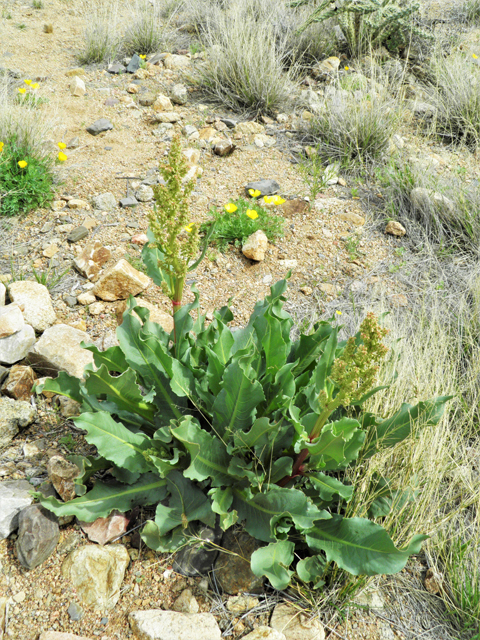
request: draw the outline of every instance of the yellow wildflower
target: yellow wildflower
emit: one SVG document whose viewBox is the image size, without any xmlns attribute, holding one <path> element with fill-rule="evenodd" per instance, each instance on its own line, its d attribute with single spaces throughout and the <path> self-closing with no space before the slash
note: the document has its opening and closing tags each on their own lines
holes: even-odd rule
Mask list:
<svg viewBox="0 0 480 640">
<path fill-rule="evenodd" d="M 28 79 L 25 79 L 24 82 L 25 84 L 30 85 L 32 84 L 32 80 Z"/>
<path fill-rule="evenodd" d="M 65 149 L 67 145 L 64 142 L 60 142 L 59 141 L 58 146 L 61 150 Z"/>
<path fill-rule="evenodd" d="M 229 203 L 224 206 L 225 210 L 229 213 L 234 213 L 236 210 L 237 212 L 237 206 L 233 203 Z"/>
<path fill-rule="evenodd" d="M 253 189 L 249 189 L 248 192 L 252 198 L 257 198 L 261 195 L 261 191 L 259 190 Z"/>
<path fill-rule="evenodd" d="M 26 161 L 22 160 L 17 162 L 18 165 L 21 169 L 25 168 L 28 164 Z"/>
<path fill-rule="evenodd" d="M 259 217 L 257 211 L 250 209 L 249 208 L 246 212 L 246 215 L 253 220 L 254 220 Z"/>
<path fill-rule="evenodd" d="M 0 142 L 0 153 L 3 151 L 4 143 L 2 142 Z"/>
<path fill-rule="evenodd" d="M 274 201 L 273 200 L 272 196 L 264 196 L 264 198 L 263 199 L 266 204 L 270 204 Z"/>
<path fill-rule="evenodd" d="M 26 90 L 26 88 L 25 88 L 21 87 L 23 88 L 18 88 L 18 92 L 21 94 L 25 94 Z"/>
<path fill-rule="evenodd" d="M 67 160 L 67 155 L 60 151 L 58 154 L 58 160 L 61 162 L 63 162 Z"/>
<path fill-rule="evenodd" d="M 272 200 L 273 204 L 278 205 L 280 205 L 284 203 L 285 201 L 286 200 L 277 195 L 276 195 L 272 197 Z"/>
<path fill-rule="evenodd" d="M 348 71 L 349 69 L 348 65 L 347 67 L 346 65 L 344 68 L 345 71 Z"/>
<path fill-rule="evenodd" d="M 193 223 L 189 223 L 184 229 L 189 233 L 193 230 Z"/>
<path fill-rule="evenodd" d="M 38 83 L 35 83 L 31 85 L 31 88 L 35 90 L 36 89 L 38 89 L 39 85 Z"/>
<path fill-rule="evenodd" d="M 139 58 L 143 60 L 146 59 L 146 55 L 145 54 L 143 55 L 139 55 Z"/>
<path fill-rule="evenodd" d="M 336 310 L 336 314 L 338 315 L 342 315 L 342 312 L 340 310 Z"/>
<path fill-rule="evenodd" d="M 478 59 L 478 56 L 477 55 L 473 53 L 472 56 L 474 59 Z"/>
</svg>

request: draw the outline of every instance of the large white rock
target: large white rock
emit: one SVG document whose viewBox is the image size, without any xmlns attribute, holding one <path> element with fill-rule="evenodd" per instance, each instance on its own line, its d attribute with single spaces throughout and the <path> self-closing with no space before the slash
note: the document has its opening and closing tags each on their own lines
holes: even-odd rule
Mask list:
<svg viewBox="0 0 480 640">
<path fill-rule="evenodd" d="M 284 634 L 287 640 L 324 640 L 325 636 L 324 629 L 318 618 L 311 618 L 305 613 L 288 604 L 278 604 L 275 608 L 272 614 L 270 624 L 272 628 Z"/>
<path fill-rule="evenodd" d="M 130 557 L 124 545 L 114 544 L 103 547 L 96 545 L 86 545 L 75 550 L 67 557 L 62 566 L 62 573 L 69 581 L 75 589 L 83 605 L 98 611 L 105 611 L 113 609 L 120 596 L 120 589 L 125 573 L 130 561 Z"/>
<path fill-rule="evenodd" d="M 262 230 L 259 230 L 249 236 L 242 248 L 242 253 L 249 259 L 257 261 L 263 261 L 265 257 L 265 253 L 268 246 L 268 238 Z"/>
<path fill-rule="evenodd" d="M 17 304 L 13 303 L 8 305 L 0 307 L 0 339 L 8 337 L 22 329 L 25 324 L 22 312 Z"/>
<path fill-rule="evenodd" d="M 129 622 L 136 640 L 220 640 L 221 632 L 213 615 L 209 613 L 188 614 L 170 611 L 154 610 L 136 611 L 129 614 Z"/>
<path fill-rule="evenodd" d="M 150 278 L 130 265 L 123 257 L 119 262 L 105 272 L 105 273 L 98 281 L 92 291 L 96 296 L 106 301 L 114 301 L 128 298 L 131 295 L 135 296 L 149 286 L 151 282 Z"/>
<path fill-rule="evenodd" d="M 86 92 L 85 84 L 83 80 L 75 75 L 71 82 L 70 87 L 70 92 L 72 96 L 79 97 L 83 96 Z"/>
<path fill-rule="evenodd" d="M 82 378 L 85 366 L 93 361 L 93 354 L 80 346 L 81 342 L 91 342 L 89 335 L 85 332 L 63 324 L 58 324 L 46 330 L 38 341 L 28 352 L 27 361 L 34 369 L 42 372 L 46 375 L 54 375 L 61 371 L 65 371 L 71 375 Z"/>
<path fill-rule="evenodd" d="M 0 364 L 13 364 L 25 358 L 31 348 L 35 343 L 36 338 L 34 329 L 29 325 L 24 325 L 21 330 L 5 338 L 0 338 Z"/>
<path fill-rule="evenodd" d="M 14 531 L 18 528 L 18 515 L 23 508 L 29 506 L 34 501 L 30 493 L 32 486 L 25 480 L 17 480 L 15 481 L 6 481 L 0 483 L 0 539 L 5 539 Z"/>
<path fill-rule="evenodd" d="M 48 289 L 43 285 L 37 282 L 24 280 L 13 282 L 8 285 L 8 291 L 11 301 L 23 306 L 23 315 L 26 323 L 32 326 L 38 332 L 42 332 L 53 324 L 56 320 L 56 316 Z"/>
</svg>

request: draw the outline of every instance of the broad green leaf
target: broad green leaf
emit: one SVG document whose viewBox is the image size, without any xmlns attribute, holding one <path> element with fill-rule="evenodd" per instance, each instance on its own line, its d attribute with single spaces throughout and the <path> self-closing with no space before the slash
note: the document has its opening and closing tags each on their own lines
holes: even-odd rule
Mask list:
<svg viewBox="0 0 480 640">
<path fill-rule="evenodd" d="M 157 286 L 162 287 L 164 281 L 166 282 L 170 290 L 172 287 L 172 280 L 170 275 L 166 270 L 162 270 L 159 266 L 159 262 L 163 262 L 165 255 L 160 248 L 151 246 L 155 241 L 155 237 L 149 226 L 147 231 L 147 235 L 149 242 L 144 245 L 142 251 L 142 260 L 146 267 L 148 275 L 149 275 Z"/>
<path fill-rule="evenodd" d="M 158 527 L 154 521 L 148 520 L 143 528 L 141 532 L 141 537 L 147 546 L 149 548 L 161 553 L 171 553 L 175 551 L 187 542 L 184 533 L 184 529 L 181 527 L 177 527 L 165 535 L 161 535 Z"/>
<path fill-rule="evenodd" d="M 302 491 L 291 488 L 275 487 L 264 493 L 258 493 L 253 498 L 249 497 L 248 492 L 233 487 L 234 497 L 233 506 L 238 512 L 240 520 L 246 520 L 245 529 L 254 537 L 267 543 L 275 540 L 271 530 L 271 519 L 275 516 L 282 516 L 288 514 L 299 529 L 304 530 L 311 528 L 317 519 L 331 517 L 327 512 L 319 510 L 309 502 Z"/>
<path fill-rule="evenodd" d="M 338 462 L 332 458 L 323 457 L 323 471 L 336 471 L 346 469 L 350 463 L 356 460 L 365 440 L 365 433 L 361 430 L 357 430 L 345 445 L 344 450 L 344 459 Z"/>
<path fill-rule="evenodd" d="M 185 528 L 193 521 L 199 520 L 210 526 L 214 526 L 215 519 L 210 502 L 203 492 L 187 479 L 179 472 L 174 470 L 167 476 L 168 490 L 170 497 L 168 507 L 161 504 L 157 505 L 155 522 L 162 536 L 178 526 Z"/>
<path fill-rule="evenodd" d="M 152 470 L 152 465 L 146 460 L 146 455 L 153 444 L 152 440 L 142 433 L 134 433 L 113 419 L 110 414 L 105 412 L 91 413 L 86 412 L 73 419 L 76 426 L 87 431 L 86 440 L 97 447 L 98 453 L 128 471 L 144 473 Z"/>
<path fill-rule="evenodd" d="M 107 399 L 113 401 L 119 409 L 140 415 L 148 422 L 153 425 L 156 411 L 156 407 L 148 401 L 141 393 L 137 381 L 136 373 L 132 369 L 128 369 L 120 375 L 116 376 L 110 375 L 106 365 L 102 364 L 98 370 L 90 372 L 85 382 L 85 387 L 89 393 L 93 396 L 105 395 Z"/>
<path fill-rule="evenodd" d="M 253 552 L 251 559 L 251 568 L 254 574 L 258 576 L 266 576 L 275 590 L 284 590 L 289 584 L 294 571 L 288 570 L 293 560 L 295 543 L 287 541 L 279 541 L 260 548 Z"/>
<path fill-rule="evenodd" d="M 273 379 L 286 362 L 287 355 L 289 348 L 284 340 L 282 336 L 282 322 L 266 311 L 265 314 L 258 316 L 254 322 L 254 326 L 263 348 L 265 354 L 266 364 L 266 374 Z"/>
<path fill-rule="evenodd" d="M 312 443 L 306 443 L 305 446 L 309 451 L 311 456 L 310 462 L 314 468 L 323 466 L 324 459 L 331 458 L 337 463 L 344 461 L 344 449 L 346 444 L 360 427 L 360 423 L 356 420 L 351 418 L 344 417 L 339 420 L 325 425 L 320 434 Z"/>
<path fill-rule="evenodd" d="M 231 351 L 234 341 L 231 331 L 219 320 L 217 320 L 218 332 L 218 336 L 213 345 L 212 348 L 221 363 L 224 365 L 229 361 Z"/>
<path fill-rule="evenodd" d="M 321 499 L 330 502 L 334 496 L 339 496 L 347 502 L 349 502 L 353 494 L 354 488 L 353 486 L 344 485 L 341 481 L 331 476 L 328 476 L 320 472 L 308 474 L 308 478 L 312 485 L 312 486 L 316 488 Z"/>
<path fill-rule="evenodd" d="M 173 469 L 179 466 L 180 457 L 180 453 L 178 449 L 174 448 L 172 454 L 173 452 L 173 458 L 161 457 L 153 454 L 149 454 L 149 459 L 153 465 L 157 470 L 162 478 L 167 476 Z"/>
<path fill-rule="evenodd" d="M 372 427 L 367 436 L 367 441 L 369 444 L 362 453 L 362 458 L 369 458 L 381 449 L 393 446 L 407 438 L 410 434 L 414 422 L 418 421 L 424 426 L 437 424 L 442 417 L 446 403 L 454 396 L 442 396 L 432 400 L 421 402 L 414 406 L 404 403 L 398 412 L 389 418 L 381 422 L 376 426 Z"/>
<path fill-rule="evenodd" d="M 61 502 L 53 497 L 45 497 L 40 493 L 34 494 L 41 504 L 58 516 L 74 515 L 81 521 L 91 522 L 100 517 L 107 517 L 115 509 L 126 512 L 137 506 L 155 504 L 164 499 L 166 492 L 166 479 L 159 479 L 156 474 L 150 473 L 141 476 L 139 480 L 133 485 L 125 485 L 117 482 L 105 483 L 98 480 L 91 491 L 66 503 Z"/>
<path fill-rule="evenodd" d="M 213 428 L 221 437 L 227 432 L 233 433 L 237 430 L 243 430 L 253 423 L 256 412 L 256 408 L 264 399 L 262 387 L 258 380 L 251 380 L 245 372 L 245 365 L 242 366 L 241 360 L 248 362 L 248 357 L 239 360 L 234 360 L 225 370 L 223 381 L 223 387 L 216 399 L 213 406 Z"/>
<path fill-rule="evenodd" d="M 84 495 L 87 490 L 86 484 L 96 471 L 109 469 L 113 463 L 105 458 L 101 457 L 75 455 L 71 455 L 66 458 L 78 467 L 80 471 L 78 476 L 74 479 L 75 485 L 75 491 L 77 496 Z"/>
<path fill-rule="evenodd" d="M 254 450 L 257 457 L 263 462 L 270 454 L 273 445 L 278 436 L 282 435 L 283 431 L 279 422 L 270 422 L 269 418 L 263 417 L 255 420 L 250 430 L 246 431 L 237 430 L 234 434 L 233 446 L 229 447 L 229 450 L 245 452 L 245 449 L 250 450 Z"/>
<path fill-rule="evenodd" d="M 238 519 L 238 515 L 235 510 L 229 511 L 233 500 L 233 493 L 231 487 L 222 488 L 218 487 L 210 490 L 208 493 L 211 498 L 212 502 L 211 506 L 212 510 L 220 516 L 220 527 L 225 531 L 231 526 L 236 523 Z"/>
<path fill-rule="evenodd" d="M 56 378 L 51 379 L 47 378 L 43 384 L 34 386 L 36 393 L 40 393 L 43 391 L 49 391 L 53 393 L 67 397 L 77 402 L 82 403 L 84 399 L 81 389 L 81 381 L 80 379 L 65 372 L 61 371 Z"/>
<path fill-rule="evenodd" d="M 315 377 L 315 384 L 316 394 L 318 395 L 321 391 L 326 390 L 326 385 L 327 379 L 334 361 L 337 345 L 337 341 L 338 327 L 335 327 L 330 334 L 325 344 L 324 350 L 315 369 L 314 375 Z"/>
<path fill-rule="evenodd" d="M 333 515 L 331 519 L 317 522 L 314 528 L 306 533 L 307 544 L 315 551 L 324 551 L 328 561 L 335 561 L 338 566 L 355 575 L 393 574 L 403 569 L 409 557 L 420 552 L 422 542 L 429 536 L 417 535 L 413 537 L 409 545 L 402 549 L 397 549 L 385 530 L 380 526 L 366 519 L 360 518 L 343 518 L 338 515 Z"/>
<path fill-rule="evenodd" d="M 296 571 L 299 578 L 306 583 L 312 582 L 314 590 L 321 587 L 326 583 L 321 577 L 322 576 L 326 565 L 325 557 L 318 555 L 305 558 L 299 561 L 296 566 Z"/>
<path fill-rule="evenodd" d="M 213 486 L 229 485 L 235 481 L 229 476 L 228 471 L 230 457 L 227 453 L 224 443 L 216 436 L 202 429 L 196 420 L 189 415 L 176 428 L 172 429 L 173 436 L 183 444 L 190 455 L 190 465 L 183 472 L 184 476 L 193 480 L 201 481 L 211 477 Z"/>
<path fill-rule="evenodd" d="M 94 362 L 97 367 L 101 367 L 102 363 L 106 366 L 108 371 L 113 372 L 122 373 L 127 370 L 128 364 L 123 353 L 123 352 L 119 346 L 113 346 L 101 352 L 95 345 L 87 345 L 82 342 L 81 346 L 93 353 Z"/>
<path fill-rule="evenodd" d="M 215 396 L 219 394 L 222 388 L 222 380 L 225 369 L 225 366 L 215 352 L 210 347 L 206 347 L 206 352 L 208 356 L 208 363 L 206 371 L 206 375 L 208 380 L 209 389 Z"/>
<path fill-rule="evenodd" d="M 274 411 L 288 407 L 295 392 L 296 388 L 295 379 L 292 371 L 298 362 L 286 363 L 276 374 L 274 382 L 268 386 L 268 390 L 265 395 L 267 407 L 264 413 L 270 416 Z"/>
<path fill-rule="evenodd" d="M 189 345 L 187 338 L 188 333 L 193 330 L 193 321 L 190 315 L 190 312 L 199 307 L 199 295 L 198 290 L 193 284 L 190 289 L 194 294 L 194 301 L 190 303 L 182 305 L 175 313 L 173 317 L 174 321 L 175 343 L 174 348 L 176 358 L 181 361 L 185 352 Z"/>
<path fill-rule="evenodd" d="M 294 373 L 296 377 L 309 368 L 312 363 L 317 361 L 325 346 L 325 342 L 333 331 L 332 326 L 327 321 L 322 321 L 313 334 L 307 335 L 301 335 L 299 340 L 294 344 L 289 357 L 289 362 L 296 362 Z"/>
</svg>

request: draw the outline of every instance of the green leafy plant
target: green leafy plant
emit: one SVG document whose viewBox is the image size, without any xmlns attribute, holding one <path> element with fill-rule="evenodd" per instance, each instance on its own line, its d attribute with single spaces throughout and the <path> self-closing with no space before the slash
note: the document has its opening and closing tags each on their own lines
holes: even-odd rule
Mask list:
<svg viewBox="0 0 480 640">
<path fill-rule="evenodd" d="M 4 144 L 0 142 L 0 215 L 7 216 L 13 216 L 22 213 L 26 213 L 36 207 L 43 206 L 52 200 L 52 183 L 51 162 L 46 158 L 38 158 L 31 155 L 29 149 L 18 145 L 15 138 Z"/>
<path fill-rule="evenodd" d="M 44 271 L 39 272 L 32 266 L 33 275 L 36 281 L 40 284 L 44 285 L 50 290 L 57 286 L 61 281 L 66 274 L 70 271 L 70 267 L 69 267 L 59 274 L 56 269 L 50 268 Z"/>
<path fill-rule="evenodd" d="M 317 195 L 327 189 L 329 181 L 333 178 L 338 175 L 339 165 L 338 163 L 325 167 L 318 154 L 317 150 L 311 147 L 309 152 L 311 157 L 301 159 L 298 167 L 303 178 L 309 190 L 309 196 L 312 204 L 315 200 Z"/>
<path fill-rule="evenodd" d="M 300 29 L 300 33 L 313 23 L 335 18 L 339 25 L 351 51 L 358 54 L 370 47 L 378 46 L 384 43 L 391 51 L 407 45 L 412 35 L 431 39 L 430 35 L 413 24 L 411 17 L 418 11 L 420 4 L 416 2 L 401 2 L 397 0 L 343 0 L 336 2 L 329 0 L 322 0 L 316 7 Z M 290 4 L 293 8 L 308 4 L 311 0 L 296 0 Z"/>
<path fill-rule="evenodd" d="M 241 198 L 230 203 L 224 209 L 211 208 L 210 215 L 214 225 L 210 240 L 217 246 L 220 251 L 224 252 L 229 244 L 234 243 L 237 247 L 241 244 L 253 233 L 261 229 L 271 242 L 277 238 L 283 236 L 284 217 L 275 214 L 261 206 L 260 201 L 251 201 Z M 212 222 L 205 222 L 200 227 L 200 232 L 207 232 Z"/>
</svg>

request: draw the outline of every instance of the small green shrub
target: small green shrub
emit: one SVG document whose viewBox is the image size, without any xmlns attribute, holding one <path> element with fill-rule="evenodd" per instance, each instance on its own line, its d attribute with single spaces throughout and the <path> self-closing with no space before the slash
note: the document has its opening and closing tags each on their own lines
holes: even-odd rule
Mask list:
<svg viewBox="0 0 480 640">
<path fill-rule="evenodd" d="M 241 198 L 231 203 L 236 209 L 230 212 L 224 208 L 220 210 L 213 208 L 209 213 L 215 225 L 210 239 L 220 251 L 224 252 L 229 244 L 233 243 L 237 246 L 241 245 L 251 234 L 261 229 L 270 241 L 283 236 L 284 219 L 261 206 L 258 201 L 248 201 Z M 207 232 L 212 222 L 206 222 L 200 226 L 200 232 Z"/>
<path fill-rule="evenodd" d="M 104 62 L 110 62 L 115 59 L 120 47 L 120 39 L 118 33 L 118 0 L 114 0 L 111 3 L 106 0 L 100 0 L 96 2 L 92 0 L 84 0 L 82 4 L 82 12 L 85 16 L 86 20 L 83 49 L 78 54 L 78 60 L 80 64 L 88 64 Z"/>
<path fill-rule="evenodd" d="M 52 200 L 52 167 L 47 158 L 39 159 L 31 155 L 28 148 L 18 145 L 14 139 L 1 145 L 3 150 L 0 154 L 0 216 L 12 216 L 25 213 L 37 207 L 43 206 Z"/>
<path fill-rule="evenodd" d="M 136 0 L 132 7 L 131 20 L 130 20 L 123 40 L 122 47 L 127 55 L 140 54 L 148 54 L 157 52 L 165 48 L 165 29 L 161 19 L 162 13 L 162 5 L 158 1 L 152 4 L 146 0 Z"/>
</svg>

